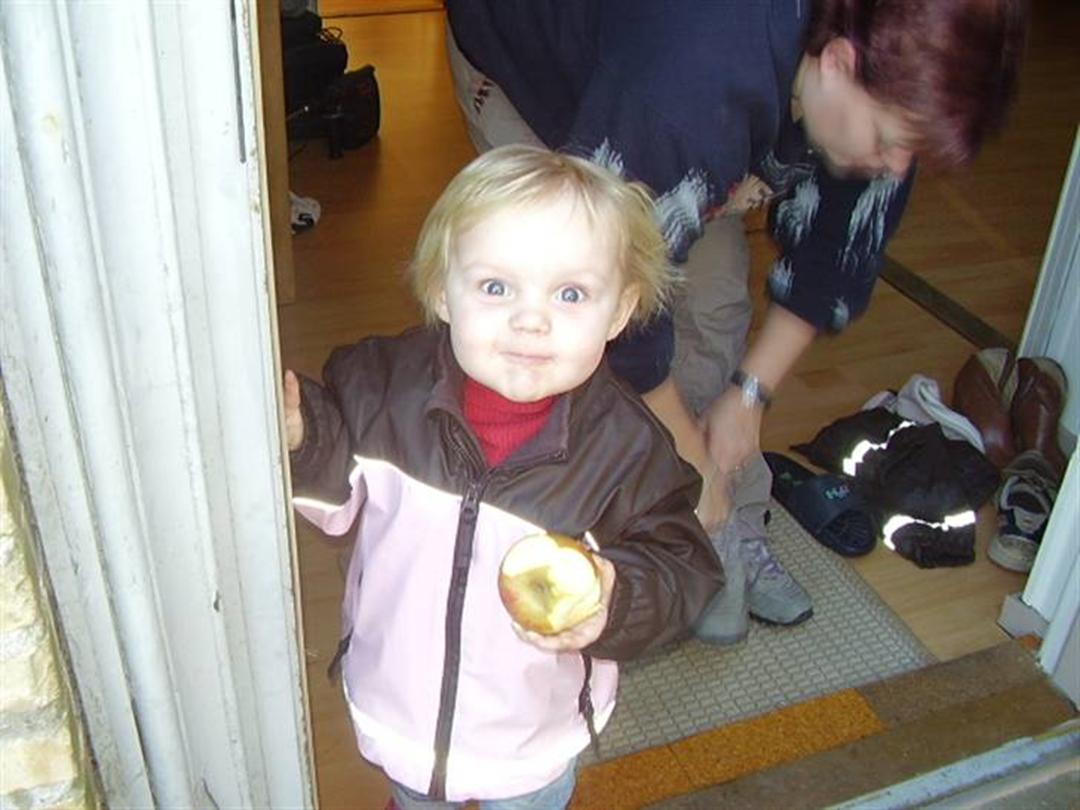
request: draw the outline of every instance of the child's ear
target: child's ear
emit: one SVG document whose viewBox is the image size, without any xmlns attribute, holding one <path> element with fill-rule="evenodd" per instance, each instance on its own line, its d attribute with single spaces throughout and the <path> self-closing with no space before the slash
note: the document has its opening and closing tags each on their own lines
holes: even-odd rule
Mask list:
<svg viewBox="0 0 1080 810">
<path fill-rule="evenodd" d="M 614 339 L 624 329 L 637 306 L 640 299 L 639 287 L 635 284 L 626 286 L 621 293 L 608 335 L 607 340 Z"/>
<path fill-rule="evenodd" d="M 433 306 L 435 314 L 444 322 L 449 324 L 450 320 L 448 307 L 446 297 L 445 287 L 442 287 L 434 297 Z"/>
</svg>

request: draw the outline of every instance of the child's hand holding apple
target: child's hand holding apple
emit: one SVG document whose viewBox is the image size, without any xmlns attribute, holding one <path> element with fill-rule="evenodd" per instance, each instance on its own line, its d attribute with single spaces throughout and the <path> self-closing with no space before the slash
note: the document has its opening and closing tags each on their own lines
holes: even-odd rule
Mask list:
<svg viewBox="0 0 1080 810">
<path fill-rule="evenodd" d="M 594 642 L 606 626 L 610 601 L 615 579 L 615 569 L 612 563 L 587 549 L 575 539 L 558 534 L 535 534 L 522 539 L 508 551 L 502 563 L 499 580 L 499 591 L 503 602 L 514 621 L 515 632 L 524 640 L 542 649 L 553 651 L 578 650 Z"/>
</svg>

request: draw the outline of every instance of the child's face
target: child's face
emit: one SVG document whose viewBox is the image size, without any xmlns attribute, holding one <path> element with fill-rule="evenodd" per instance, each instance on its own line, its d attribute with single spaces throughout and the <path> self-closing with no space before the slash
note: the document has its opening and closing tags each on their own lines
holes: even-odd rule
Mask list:
<svg viewBox="0 0 1080 810">
<path fill-rule="evenodd" d="M 449 324 L 455 358 L 469 376 L 513 401 L 529 402 L 571 390 L 586 380 L 600 364 L 606 342 L 621 332 L 637 302 L 636 288 L 625 288 L 608 227 L 591 224 L 583 209 L 568 194 L 527 206 L 497 211 L 457 236 L 453 246 L 445 286 L 437 304 L 438 315 Z"/>
</svg>

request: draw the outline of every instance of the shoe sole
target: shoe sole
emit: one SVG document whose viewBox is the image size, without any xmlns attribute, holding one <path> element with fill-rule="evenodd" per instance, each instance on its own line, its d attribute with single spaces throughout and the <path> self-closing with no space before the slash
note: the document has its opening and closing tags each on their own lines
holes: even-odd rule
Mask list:
<svg viewBox="0 0 1080 810">
<path fill-rule="evenodd" d="M 996 551 L 992 546 L 987 553 L 990 560 L 1000 567 L 1013 572 L 1020 573 L 1029 573 L 1033 566 L 1033 560 L 1020 559 L 1015 556 Z"/>
<path fill-rule="evenodd" d="M 1027 555 L 1020 551 L 1013 551 L 1001 541 L 1001 535 L 995 535 L 991 540 L 987 553 L 988 558 L 997 565 L 1007 570 L 1019 573 L 1029 573 L 1034 563 L 1034 557 L 1038 550 L 1034 549 L 1035 554 Z M 1024 541 L 1031 542 L 1026 538 L 1019 538 Z"/>
<path fill-rule="evenodd" d="M 747 638 L 749 631 L 747 630 L 738 635 L 728 636 L 718 636 L 700 635 L 694 632 L 693 637 L 704 644 L 721 647 L 728 646 L 732 646 L 741 642 Z"/>
<path fill-rule="evenodd" d="M 812 617 L 814 613 L 813 607 L 796 616 L 793 620 L 786 622 L 777 621 L 763 617 L 751 611 L 749 615 L 756 620 L 766 625 L 780 627 L 788 627 L 797 625 L 806 621 Z"/>
</svg>

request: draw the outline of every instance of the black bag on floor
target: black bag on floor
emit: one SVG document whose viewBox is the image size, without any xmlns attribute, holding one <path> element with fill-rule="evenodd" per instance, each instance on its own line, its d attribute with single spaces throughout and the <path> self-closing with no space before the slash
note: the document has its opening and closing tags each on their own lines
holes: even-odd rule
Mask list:
<svg viewBox="0 0 1080 810">
<path fill-rule="evenodd" d="M 294 17 L 282 16 L 282 60 L 284 80 L 285 109 L 287 115 L 295 113 L 306 105 L 317 103 L 334 81 L 344 73 L 348 60 L 347 48 L 340 40 L 340 33 L 334 29 L 323 29 L 321 17 L 309 11 Z"/>
<path fill-rule="evenodd" d="M 290 140 L 327 139 L 330 158 L 341 158 L 343 149 L 357 148 L 371 140 L 378 132 L 381 114 L 379 93 L 374 67 L 370 65 L 345 73 L 349 55 L 337 29 L 323 28 L 321 18 L 309 12 L 296 16 L 282 18 L 282 38 L 287 136 Z"/>
<path fill-rule="evenodd" d="M 281 29 L 282 49 L 283 53 L 296 46 L 310 41 L 317 36 L 323 27 L 322 19 L 319 15 L 306 10 L 296 13 L 287 13 L 283 10 L 281 17 Z"/>
<path fill-rule="evenodd" d="M 373 65 L 366 66 L 347 73 L 334 80 L 321 98 L 306 111 L 290 119 L 288 123 L 288 136 L 290 140 L 301 140 L 323 137 L 327 138 L 330 158 L 340 157 L 342 150 L 358 148 L 371 140 L 378 132 L 381 114 L 379 92 Z"/>
</svg>

